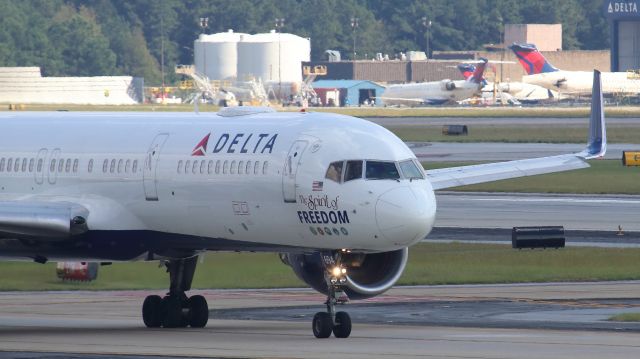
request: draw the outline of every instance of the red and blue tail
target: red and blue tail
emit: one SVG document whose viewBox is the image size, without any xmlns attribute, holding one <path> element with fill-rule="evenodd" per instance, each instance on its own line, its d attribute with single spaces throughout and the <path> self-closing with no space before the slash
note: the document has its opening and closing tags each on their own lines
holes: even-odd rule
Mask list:
<svg viewBox="0 0 640 359">
<path fill-rule="evenodd" d="M 475 66 L 476 65 L 463 63 L 464 64 L 461 64 L 457 65 L 458 70 L 460 71 L 463 76 L 465 80 L 468 80 L 473 74 L 475 70 Z"/>
<path fill-rule="evenodd" d="M 526 72 L 529 75 L 558 71 L 558 69 L 551 65 L 538 50 L 534 44 L 519 44 L 515 43 L 509 47 L 513 51 Z"/>
<path fill-rule="evenodd" d="M 469 81 L 479 84 L 483 82 L 484 80 L 483 75 L 484 77 L 484 72 L 486 68 L 488 61 L 486 58 L 480 58 L 481 62 L 475 67 L 475 71 L 473 71 L 473 73 L 470 78 L 466 79 Z"/>
</svg>

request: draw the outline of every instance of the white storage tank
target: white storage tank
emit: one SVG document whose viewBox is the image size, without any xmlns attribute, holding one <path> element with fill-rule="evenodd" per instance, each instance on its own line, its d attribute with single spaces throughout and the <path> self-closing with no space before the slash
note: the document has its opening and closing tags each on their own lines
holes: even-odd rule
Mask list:
<svg viewBox="0 0 640 359">
<path fill-rule="evenodd" d="M 285 33 L 277 33 L 273 30 L 269 33 L 250 35 L 244 35 L 238 43 L 238 63 L 237 67 L 239 80 L 245 80 L 252 77 L 256 79 L 260 78 L 264 84 L 275 83 L 300 83 L 302 79 L 302 62 L 310 60 L 310 40 L 293 34 Z"/>
<path fill-rule="evenodd" d="M 196 72 L 204 74 L 211 80 L 221 80 L 237 78 L 237 68 L 238 56 L 237 45 L 241 37 L 246 34 L 233 32 L 233 29 L 227 32 L 212 34 L 201 34 L 198 39 L 194 41 L 194 62 Z"/>
</svg>

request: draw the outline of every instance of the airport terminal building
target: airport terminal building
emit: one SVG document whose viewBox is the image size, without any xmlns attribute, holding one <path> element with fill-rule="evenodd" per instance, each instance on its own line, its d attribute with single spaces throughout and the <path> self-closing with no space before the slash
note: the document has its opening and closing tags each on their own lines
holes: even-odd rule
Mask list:
<svg viewBox="0 0 640 359">
<path fill-rule="evenodd" d="M 611 46 L 611 71 L 623 71 L 640 69 L 640 1 L 636 0 L 634 1 L 605 1 L 604 6 L 605 15 L 609 21 L 610 26 Z"/>
</svg>

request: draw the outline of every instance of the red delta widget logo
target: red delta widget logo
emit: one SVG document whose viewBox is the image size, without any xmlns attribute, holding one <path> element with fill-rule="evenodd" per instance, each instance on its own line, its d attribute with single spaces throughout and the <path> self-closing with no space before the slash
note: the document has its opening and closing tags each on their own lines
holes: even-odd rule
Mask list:
<svg viewBox="0 0 640 359">
<path fill-rule="evenodd" d="M 227 133 L 223 133 L 214 140 L 215 144 L 211 153 L 250 153 L 255 154 L 272 153 L 278 134 L 260 133 L 261 134 L 248 133 L 250 134 L 240 133 L 233 134 Z M 211 138 L 211 133 L 209 133 L 201 139 L 192 151 L 191 156 L 206 156 L 208 145 Z"/>
</svg>

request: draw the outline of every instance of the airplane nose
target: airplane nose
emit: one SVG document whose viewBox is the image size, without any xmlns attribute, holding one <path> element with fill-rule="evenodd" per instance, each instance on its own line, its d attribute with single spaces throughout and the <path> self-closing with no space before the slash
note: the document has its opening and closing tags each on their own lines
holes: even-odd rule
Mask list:
<svg viewBox="0 0 640 359">
<path fill-rule="evenodd" d="M 388 191 L 382 194 L 378 199 L 376 205 L 376 221 L 380 231 L 386 239 L 398 245 L 409 245 L 424 238 L 432 229 L 435 218 L 435 197 L 432 190 L 415 187 L 400 187 Z"/>
</svg>

